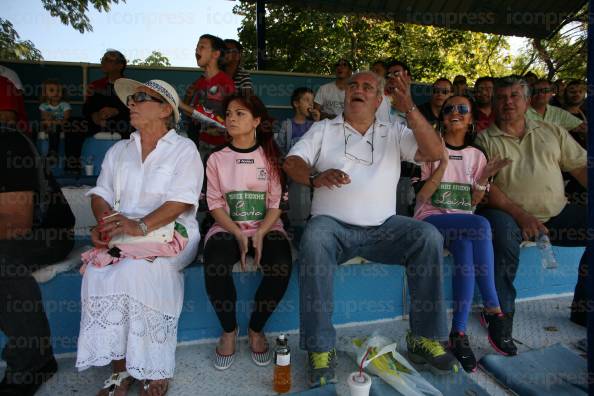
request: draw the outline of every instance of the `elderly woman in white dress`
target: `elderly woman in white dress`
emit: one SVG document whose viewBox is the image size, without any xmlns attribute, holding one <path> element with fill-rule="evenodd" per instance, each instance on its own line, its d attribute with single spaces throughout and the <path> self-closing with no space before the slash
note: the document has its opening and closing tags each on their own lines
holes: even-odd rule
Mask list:
<svg viewBox="0 0 594 396">
<path fill-rule="evenodd" d="M 80 371 L 90 367 L 112 364 L 113 374 L 109 377 L 99 395 L 125 395 L 134 380 L 142 380 L 140 395 L 163 395 L 167 392 L 169 379 L 173 377 L 178 320 L 182 309 L 184 284 L 182 270 L 195 259 L 200 238 L 198 225 L 195 217 L 204 175 L 203 165 L 194 143 L 176 133 L 174 127 L 179 119 L 179 98 L 173 87 L 164 81 L 154 80 L 144 83 L 122 78 L 115 83 L 115 90 L 121 100 L 129 106 L 131 123 L 136 130 L 129 139 L 118 142 L 107 153 L 95 188 L 89 191 L 92 201 L 92 209 L 99 225 L 92 230 L 93 251 L 82 256 L 86 264 L 81 290 L 82 314 L 76 366 Z M 175 239 L 166 244 L 155 242 L 155 230 L 167 229 L 175 223 Z M 150 242 L 152 252 L 142 255 L 142 245 L 130 240 Z M 123 244 L 114 246 L 110 242 L 118 240 Z"/>
</svg>

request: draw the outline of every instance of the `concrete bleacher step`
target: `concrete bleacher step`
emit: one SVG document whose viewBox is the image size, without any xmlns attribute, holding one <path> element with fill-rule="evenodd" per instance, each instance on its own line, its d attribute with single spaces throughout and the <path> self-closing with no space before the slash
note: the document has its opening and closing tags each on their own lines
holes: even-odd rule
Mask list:
<svg viewBox="0 0 594 396">
<path fill-rule="evenodd" d="M 250 358 L 246 337 L 241 337 L 239 343 L 238 355 L 232 368 L 222 373 L 213 367 L 212 358 L 215 345 L 215 340 L 185 343 L 178 346 L 176 353 L 176 370 L 169 394 L 177 396 L 214 395 L 250 396 L 259 395 L 275 395 L 272 389 L 273 366 L 261 368 L 254 365 Z M 571 296 L 541 300 L 524 301 L 517 304 L 514 333 L 518 343 L 520 354 L 559 343 L 571 346 L 586 336 L 586 329 L 568 321 Z M 74 357 L 61 357 L 59 361 L 59 373 L 39 391 L 38 396 L 70 395 L 94 395 L 110 373 L 110 367 L 94 368 L 80 372 L 74 369 Z M 341 325 L 337 327 L 338 341 L 372 334 L 375 330 L 398 343 L 399 351 L 404 355 L 405 337 L 409 324 L 407 320 L 383 320 L 355 325 Z M 298 348 L 298 333 L 290 332 L 289 341 L 292 351 L 292 392 L 298 393 L 306 390 L 305 373 L 306 353 Z M 470 315 L 467 332 L 478 360 L 493 351 L 488 342 L 485 329 L 480 326 L 477 312 Z M 354 361 L 343 352 L 338 352 L 336 395 L 348 395 L 346 380 L 348 374 L 356 369 Z M 497 383 L 483 370 L 468 375 L 469 379 L 493 396 L 508 396 L 513 394 Z M 268 339 L 272 342 L 277 334 L 268 331 Z M 139 388 L 137 383 L 131 391 L 131 395 L 137 394 Z M 455 377 L 450 377 L 451 383 L 455 386 Z M 0 377 L 3 368 L 0 362 Z"/>
<path fill-rule="evenodd" d="M 335 274 L 335 310 L 333 320 L 338 325 L 352 323 L 391 319 L 405 315 L 406 302 L 403 298 L 404 268 L 400 266 L 370 263 L 359 265 L 341 265 Z M 530 247 L 521 249 L 521 263 L 515 282 L 519 298 L 535 298 L 573 292 L 577 278 L 577 267 L 584 248 L 567 248 L 553 247 L 559 262 L 559 268 L 554 270 L 542 269 L 536 248 Z M 80 290 L 82 277 L 75 269 L 58 275 L 50 281 L 40 285 L 53 336 L 53 342 L 56 353 L 75 352 L 80 320 Z M 220 331 L 220 325 L 206 295 L 202 267 L 198 262 L 184 269 L 185 285 L 185 295 L 183 309 L 178 328 L 178 338 L 180 342 L 218 338 Z M 295 264 L 287 293 L 265 327 L 267 332 L 272 332 L 295 330 L 299 328 L 299 315 L 297 269 Z M 239 325 L 244 332 L 248 325 L 253 296 L 261 278 L 258 272 L 233 273 L 238 295 L 237 312 Z M 452 302 L 452 270 L 451 257 L 445 257 L 444 288 L 446 300 Z M 0 345 L 5 342 L 4 336 L 0 333 Z"/>
<path fill-rule="evenodd" d="M 482 369 L 488 372 L 503 386 L 520 395 L 533 396 L 584 396 L 588 393 L 587 368 L 587 360 L 560 344 L 550 346 L 526 352 L 510 358 L 494 354 L 489 354 L 483 357 L 479 363 Z"/>
</svg>

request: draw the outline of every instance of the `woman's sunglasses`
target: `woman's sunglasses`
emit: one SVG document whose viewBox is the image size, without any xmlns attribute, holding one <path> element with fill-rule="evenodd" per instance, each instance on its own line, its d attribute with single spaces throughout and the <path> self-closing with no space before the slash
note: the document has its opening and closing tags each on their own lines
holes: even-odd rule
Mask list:
<svg viewBox="0 0 594 396">
<path fill-rule="evenodd" d="M 456 111 L 460 114 L 463 115 L 467 114 L 471 111 L 470 110 L 469 106 L 465 104 L 451 105 L 452 104 L 444 106 L 443 111 L 443 115 L 448 115 Z"/>
<path fill-rule="evenodd" d="M 126 105 L 130 106 L 129 105 L 131 100 L 132 100 L 136 103 L 140 103 L 148 101 L 152 101 L 156 102 L 163 103 L 163 100 L 152 96 L 145 92 L 137 92 L 127 97 Z"/>
</svg>

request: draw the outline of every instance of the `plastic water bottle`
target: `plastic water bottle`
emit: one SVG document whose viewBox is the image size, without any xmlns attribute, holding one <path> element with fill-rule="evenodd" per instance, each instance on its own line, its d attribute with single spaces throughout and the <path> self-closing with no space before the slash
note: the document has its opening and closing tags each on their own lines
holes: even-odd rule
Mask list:
<svg viewBox="0 0 594 396">
<path fill-rule="evenodd" d="M 288 340 L 285 334 L 280 334 L 277 339 L 274 358 L 275 364 L 274 368 L 273 389 L 276 393 L 285 393 L 289 391 L 291 387 L 291 367 L 290 348 L 288 344 Z"/>
<path fill-rule="evenodd" d="M 38 148 L 39 155 L 44 157 L 48 155 L 49 149 L 49 144 L 48 135 L 46 132 L 40 131 L 42 132 L 38 132 L 37 139 L 37 150 Z"/>
<path fill-rule="evenodd" d="M 541 261 L 543 268 L 548 269 L 554 269 L 558 267 L 558 264 L 553 251 L 549 238 L 546 234 L 541 232 L 537 238 L 536 243 L 541 257 Z"/>
</svg>

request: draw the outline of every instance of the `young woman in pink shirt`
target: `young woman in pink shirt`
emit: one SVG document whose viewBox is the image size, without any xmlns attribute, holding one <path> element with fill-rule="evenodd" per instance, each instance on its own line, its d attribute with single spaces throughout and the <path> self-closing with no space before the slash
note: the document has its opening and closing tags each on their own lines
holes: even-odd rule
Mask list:
<svg viewBox="0 0 594 396">
<path fill-rule="evenodd" d="M 465 331 L 474 292 L 475 279 L 481 293 L 485 307 L 483 317 L 488 322 L 489 341 L 496 350 L 504 355 L 515 354 L 513 346 L 499 336 L 503 324 L 501 311 L 494 283 L 494 258 L 490 224 L 486 219 L 474 214 L 475 207 L 482 200 L 489 185 L 489 179 L 510 162 L 495 158 L 488 162 L 482 150 L 472 145 L 475 136 L 472 113 L 472 105 L 468 98 L 461 96 L 454 96 L 447 99 L 442 106 L 439 119 L 444 141 L 444 151 L 442 160 L 432 163 L 424 163 L 421 168 L 421 187 L 417 195 L 415 218 L 431 223 L 443 234 L 446 246 L 452 254 L 454 261 L 453 288 L 454 300 L 454 313 L 449 341 L 449 347 L 467 372 L 476 371 L 477 363 Z"/>
<path fill-rule="evenodd" d="M 204 264 L 206 291 L 223 328 L 223 332 L 215 351 L 215 369 L 224 370 L 230 367 L 235 357 L 238 328 L 236 320 L 236 291 L 232 276 L 233 265 L 239 260 L 243 269 L 246 265 L 246 255 L 253 255 L 255 265 L 262 271 L 262 279 L 254 298 L 254 308 L 247 333 L 252 359 L 258 366 L 265 366 L 271 362 L 271 352 L 262 329 L 286 291 L 291 273 L 292 261 L 290 244 L 280 219 L 283 194 L 284 177 L 280 168 L 280 152 L 273 139 L 272 124 L 264 105 L 256 96 L 232 96 L 225 101 L 225 125 L 231 142 L 223 148 L 211 154 L 207 162 L 207 203 L 215 222 L 205 237 Z"/>
</svg>

